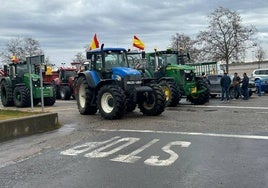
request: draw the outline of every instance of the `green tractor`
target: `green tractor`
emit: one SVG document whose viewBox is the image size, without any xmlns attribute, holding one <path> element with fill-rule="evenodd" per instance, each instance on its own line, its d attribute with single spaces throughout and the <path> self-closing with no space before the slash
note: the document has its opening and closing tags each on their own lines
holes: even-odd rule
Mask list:
<svg viewBox="0 0 268 188">
<path fill-rule="evenodd" d="M 41 100 L 41 86 L 40 77 L 38 72 L 43 70 L 38 64 L 30 63 L 25 61 L 23 62 L 14 61 L 8 65 L 4 65 L 4 70 L 5 76 L 1 77 L 0 80 L 1 97 L 2 105 L 6 107 L 10 106 L 23 107 L 27 107 L 31 106 L 31 92 L 33 96 L 33 105 L 37 105 Z M 56 98 L 55 88 L 50 83 L 43 83 L 43 88 L 44 106 L 50 106 L 54 105 Z M 31 75 L 29 70 L 29 69 L 31 70 Z M 32 91 L 32 93 L 30 90 L 32 87 Z M 31 84 L 32 82 L 32 86 L 31 88 Z"/>
<path fill-rule="evenodd" d="M 182 54 L 178 51 L 165 50 L 167 51 L 156 51 L 152 53 L 147 53 L 146 55 L 147 61 L 145 74 L 149 77 L 157 78 L 158 81 L 164 78 L 173 78 L 173 81 L 169 79 L 169 81 L 165 81 L 167 85 L 162 87 L 166 95 L 169 106 L 176 106 L 179 102 L 181 96 L 185 96 L 192 104 L 199 105 L 204 104 L 209 101 L 209 90 L 208 86 L 201 77 L 197 77 L 194 72 L 195 68 L 191 66 L 184 65 L 184 57 L 190 57 L 187 55 Z M 176 91 L 174 91 L 174 86 L 175 84 Z"/>
<path fill-rule="evenodd" d="M 177 88 L 177 87 L 176 83 L 173 77 L 165 76 L 167 75 L 158 76 L 158 71 L 154 71 L 156 68 L 154 59 L 150 64 L 147 60 L 145 52 L 133 51 L 128 51 L 127 53 L 128 59 L 130 66 L 134 68 L 139 70 L 142 74 L 144 78 L 150 79 L 151 78 L 155 79 L 156 83 L 161 86 L 162 89 L 165 95 L 166 102 L 166 106 L 177 106 L 180 100 L 181 96 Z"/>
</svg>

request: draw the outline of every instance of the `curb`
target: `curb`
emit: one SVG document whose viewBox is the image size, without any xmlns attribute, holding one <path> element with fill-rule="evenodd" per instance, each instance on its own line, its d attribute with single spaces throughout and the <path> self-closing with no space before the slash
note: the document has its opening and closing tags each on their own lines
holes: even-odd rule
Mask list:
<svg viewBox="0 0 268 188">
<path fill-rule="evenodd" d="M 42 114 L 39 114 L 20 118 L 1 121 L 0 122 L 0 141 L 2 141 L 15 138 L 33 134 L 40 133 L 53 130 L 60 128 L 60 125 L 58 119 L 58 114 L 56 113 L 46 113 Z"/>
</svg>

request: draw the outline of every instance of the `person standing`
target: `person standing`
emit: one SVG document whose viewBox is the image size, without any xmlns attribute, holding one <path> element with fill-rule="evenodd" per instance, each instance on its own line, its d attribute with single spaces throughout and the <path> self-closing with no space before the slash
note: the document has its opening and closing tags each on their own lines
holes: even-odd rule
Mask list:
<svg viewBox="0 0 268 188">
<path fill-rule="evenodd" d="M 243 98 L 244 100 L 248 100 L 249 98 L 249 93 L 248 89 L 249 85 L 249 79 L 246 73 L 243 74 L 242 86 L 242 90 L 244 97 Z"/>
<path fill-rule="evenodd" d="M 206 75 L 205 72 L 204 73 L 203 71 L 201 76 L 206 84 L 208 85 L 206 86 L 210 86 L 211 85 L 209 80 Z"/>
<path fill-rule="evenodd" d="M 225 99 L 225 96 L 228 103 L 230 98 L 229 94 L 229 90 L 231 83 L 231 78 L 228 76 L 226 72 L 224 72 L 224 74 L 220 81 L 221 89 L 222 87 L 221 98 L 222 103 Z"/>
<path fill-rule="evenodd" d="M 241 79 L 236 71 L 234 74 L 233 82 L 234 90 L 234 95 L 233 97 L 234 99 L 238 99 L 241 95 L 241 91 L 240 87 Z"/>
</svg>

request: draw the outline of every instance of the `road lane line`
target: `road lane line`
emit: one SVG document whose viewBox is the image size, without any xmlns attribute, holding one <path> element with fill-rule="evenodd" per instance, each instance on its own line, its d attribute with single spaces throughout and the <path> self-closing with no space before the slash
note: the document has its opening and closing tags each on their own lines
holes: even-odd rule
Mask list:
<svg viewBox="0 0 268 188">
<path fill-rule="evenodd" d="M 198 105 L 194 106 L 196 108 L 225 108 L 236 109 L 234 108 L 239 109 L 251 109 L 264 110 L 268 110 L 268 107 L 257 107 L 241 106 L 228 106 L 230 105 L 226 106 L 219 106 L 221 105 L 214 106 Z"/>
<path fill-rule="evenodd" d="M 223 134 L 207 133 L 189 132 L 177 132 L 163 131 L 145 130 L 140 130 L 122 129 L 96 129 L 96 131 L 107 132 L 126 132 L 143 133 L 151 133 L 168 134 L 175 134 L 182 135 L 199 136 L 206 136 L 217 137 L 234 138 L 254 139 L 263 140 L 268 140 L 268 136 L 250 135 L 246 135 L 228 134 Z"/>
</svg>

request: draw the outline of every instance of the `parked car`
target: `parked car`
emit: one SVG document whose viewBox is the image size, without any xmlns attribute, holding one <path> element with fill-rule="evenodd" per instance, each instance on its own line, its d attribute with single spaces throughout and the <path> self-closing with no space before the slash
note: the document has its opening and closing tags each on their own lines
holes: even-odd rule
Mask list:
<svg viewBox="0 0 268 188">
<path fill-rule="evenodd" d="M 222 89 L 221 91 L 220 81 L 223 75 L 208 75 L 207 78 L 209 80 L 210 84 L 209 86 L 210 90 L 210 94 L 211 98 L 215 98 L 218 94 L 220 97 Z M 255 81 L 252 79 L 250 79 L 249 82 L 249 96 L 252 96 L 253 93 L 256 93 L 257 89 Z M 233 98 L 234 96 L 234 89 L 232 85 L 231 84 L 230 91 L 230 98 Z M 230 77 L 232 81 L 233 77 L 232 74 Z M 241 79 L 242 81 L 242 78 Z M 243 93 L 242 94 L 243 96 Z"/>
<path fill-rule="evenodd" d="M 263 68 L 265 69 L 257 69 L 253 70 L 252 74 L 252 78 L 253 76 L 255 80 L 257 79 L 268 78 L 268 68 Z"/>
<path fill-rule="evenodd" d="M 255 82 L 257 86 L 258 86 L 260 80 L 261 88 L 261 92 L 263 92 L 268 93 L 268 77 L 265 78 L 255 79 Z M 257 92 L 259 88 L 257 87 Z"/>
</svg>

